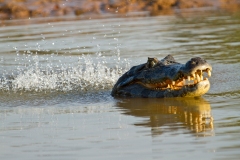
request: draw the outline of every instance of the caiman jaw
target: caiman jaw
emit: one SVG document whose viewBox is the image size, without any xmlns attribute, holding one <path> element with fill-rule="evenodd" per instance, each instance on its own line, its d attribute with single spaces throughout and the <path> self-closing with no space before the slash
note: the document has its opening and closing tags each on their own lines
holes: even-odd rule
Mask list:
<svg viewBox="0 0 240 160">
<path fill-rule="evenodd" d="M 136 83 L 140 84 L 145 87 L 152 90 L 164 90 L 168 89 L 175 90 L 179 90 L 183 88 L 181 87 L 188 86 L 186 87 L 191 87 L 195 86 L 199 83 L 203 81 L 208 81 L 208 79 L 207 77 L 203 77 L 205 76 L 204 73 L 205 72 L 207 73 L 208 77 L 211 77 L 211 69 L 209 68 L 203 69 L 205 70 L 198 69 L 194 71 L 189 75 L 180 75 L 178 79 L 174 81 L 170 79 L 167 79 L 164 81 L 156 83 L 150 83 L 136 82 Z"/>
</svg>

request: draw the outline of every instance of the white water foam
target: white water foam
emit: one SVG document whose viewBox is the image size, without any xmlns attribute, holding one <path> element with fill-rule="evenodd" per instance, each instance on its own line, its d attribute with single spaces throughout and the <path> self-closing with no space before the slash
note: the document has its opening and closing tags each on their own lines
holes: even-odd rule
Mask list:
<svg viewBox="0 0 240 160">
<path fill-rule="evenodd" d="M 46 65 L 42 65 L 40 62 L 41 56 L 32 54 L 30 55 L 25 55 L 29 60 L 29 64 L 25 64 L 25 68 L 21 68 L 17 67 L 13 73 L 4 73 L 3 77 L 1 77 L 0 90 L 4 91 L 23 92 L 33 91 L 36 92 L 56 92 L 60 91 L 64 92 L 75 91 L 87 92 L 92 91 L 99 91 L 108 90 L 112 88 L 114 84 L 117 80 L 125 71 L 129 69 L 129 61 L 125 59 L 126 60 L 121 63 L 119 55 L 114 57 L 110 57 L 112 62 L 115 61 L 115 66 L 109 67 L 107 62 L 107 58 L 103 56 L 97 56 L 97 61 L 92 58 L 88 55 L 83 55 L 79 56 L 72 68 L 65 64 L 55 64 L 50 62 Z M 54 55 L 52 59 L 57 59 L 59 55 Z"/>
</svg>

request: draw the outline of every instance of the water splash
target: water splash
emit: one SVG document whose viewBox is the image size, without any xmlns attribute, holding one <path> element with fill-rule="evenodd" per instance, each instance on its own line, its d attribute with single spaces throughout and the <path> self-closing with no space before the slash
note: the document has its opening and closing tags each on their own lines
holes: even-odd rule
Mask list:
<svg viewBox="0 0 240 160">
<path fill-rule="evenodd" d="M 111 61 L 116 61 L 113 66 L 109 67 L 108 59 L 100 54 L 95 54 L 101 56 L 97 56 L 97 60 L 93 60 L 93 58 L 88 55 L 80 55 L 77 60 L 75 56 L 75 64 L 71 66 L 64 63 L 53 63 L 58 57 L 58 55 L 51 55 L 52 60 L 48 57 L 44 59 L 47 60 L 47 64 L 43 65 L 40 61 L 42 57 L 36 54 L 28 54 L 24 56 L 28 61 L 24 68 L 17 67 L 13 73 L 4 73 L 1 78 L 0 89 L 1 91 L 18 92 L 58 92 L 80 91 L 81 92 L 100 91 L 107 90 L 111 89 L 116 81 L 129 67 L 129 61 L 127 60 L 120 62 L 119 55 L 111 57 Z"/>
</svg>

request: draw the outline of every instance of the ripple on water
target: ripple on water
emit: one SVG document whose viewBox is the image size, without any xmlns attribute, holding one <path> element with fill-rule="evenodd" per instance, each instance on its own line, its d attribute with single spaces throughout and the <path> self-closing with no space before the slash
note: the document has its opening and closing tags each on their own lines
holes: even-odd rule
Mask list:
<svg viewBox="0 0 240 160">
<path fill-rule="evenodd" d="M 2 27 L 0 38 L 1 43 L 0 70 L 1 79 L 0 86 L 0 113 L 1 151 L 4 158 L 13 158 L 17 155 L 23 159 L 49 157 L 56 159 L 66 157 L 65 159 L 79 159 L 79 157 L 100 159 L 113 158 L 118 154 L 120 159 L 154 159 L 175 159 L 181 157 L 188 159 L 239 159 L 239 99 L 240 93 L 239 80 L 239 19 L 228 16 L 182 18 L 169 17 L 145 17 L 129 19 L 118 19 L 59 22 L 48 24 L 29 25 L 25 28 L 21 26 Z M 207 60 L 213 67 L 212 77 L 210 78 L 211 88 L 207 94 L 203 96 L 208 102 L 204 103 L 183 99 L 177 100 L 143 99 L 139 100 L 116 100 L 110 96 L 111 88 L 120 75 L 131 66 L 146 62 L 148 56 L 162 58 L 168 54 L 172 54 L 178 62 L 184 63 L 192 57 L 199 56 Z M 131 59 L 124 62 L 122 57 Z M 208 121 L 211 116 L 215 121 Z M 91 55 L 80 56 L 87 53 Z"/>
</svg>

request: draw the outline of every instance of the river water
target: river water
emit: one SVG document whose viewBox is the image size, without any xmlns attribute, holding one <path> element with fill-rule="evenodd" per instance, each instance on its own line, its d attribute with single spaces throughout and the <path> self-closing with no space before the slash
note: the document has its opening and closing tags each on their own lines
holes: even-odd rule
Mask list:
<svg viewBox="0 0 240 160">
<path fill-rule="evenodd" d="M 25 20 L 25 24 L 17 25 L 18 21 L 5 22 L 0 29 L 0 73 L 1 77 L 0 90 L 0 159 L 132 159 L 240 159 L 240 152 L 240 82 L 240 16 L 221 14 L 212 14 L 201 16 L 193 15 L 185 17 L 168 16 L 148 17 L 115 18 L 92 20 L 70 20 L 32 24 L 32 20 Z M 188 99 L 181 98 L 165 99 L 115 99 L 110 96 L 111 89 L 118 78 L 122 74 L 132 66 L 146 62 L 148 57 L 164 58 L 168 54 L 173 55 L 177 61 L 184 63 L 191 58 L 198 56 L 206 59 L 213 67 L 212 77 L 210 78 L 211 88 L 202 98 Z"/>
</svg>

